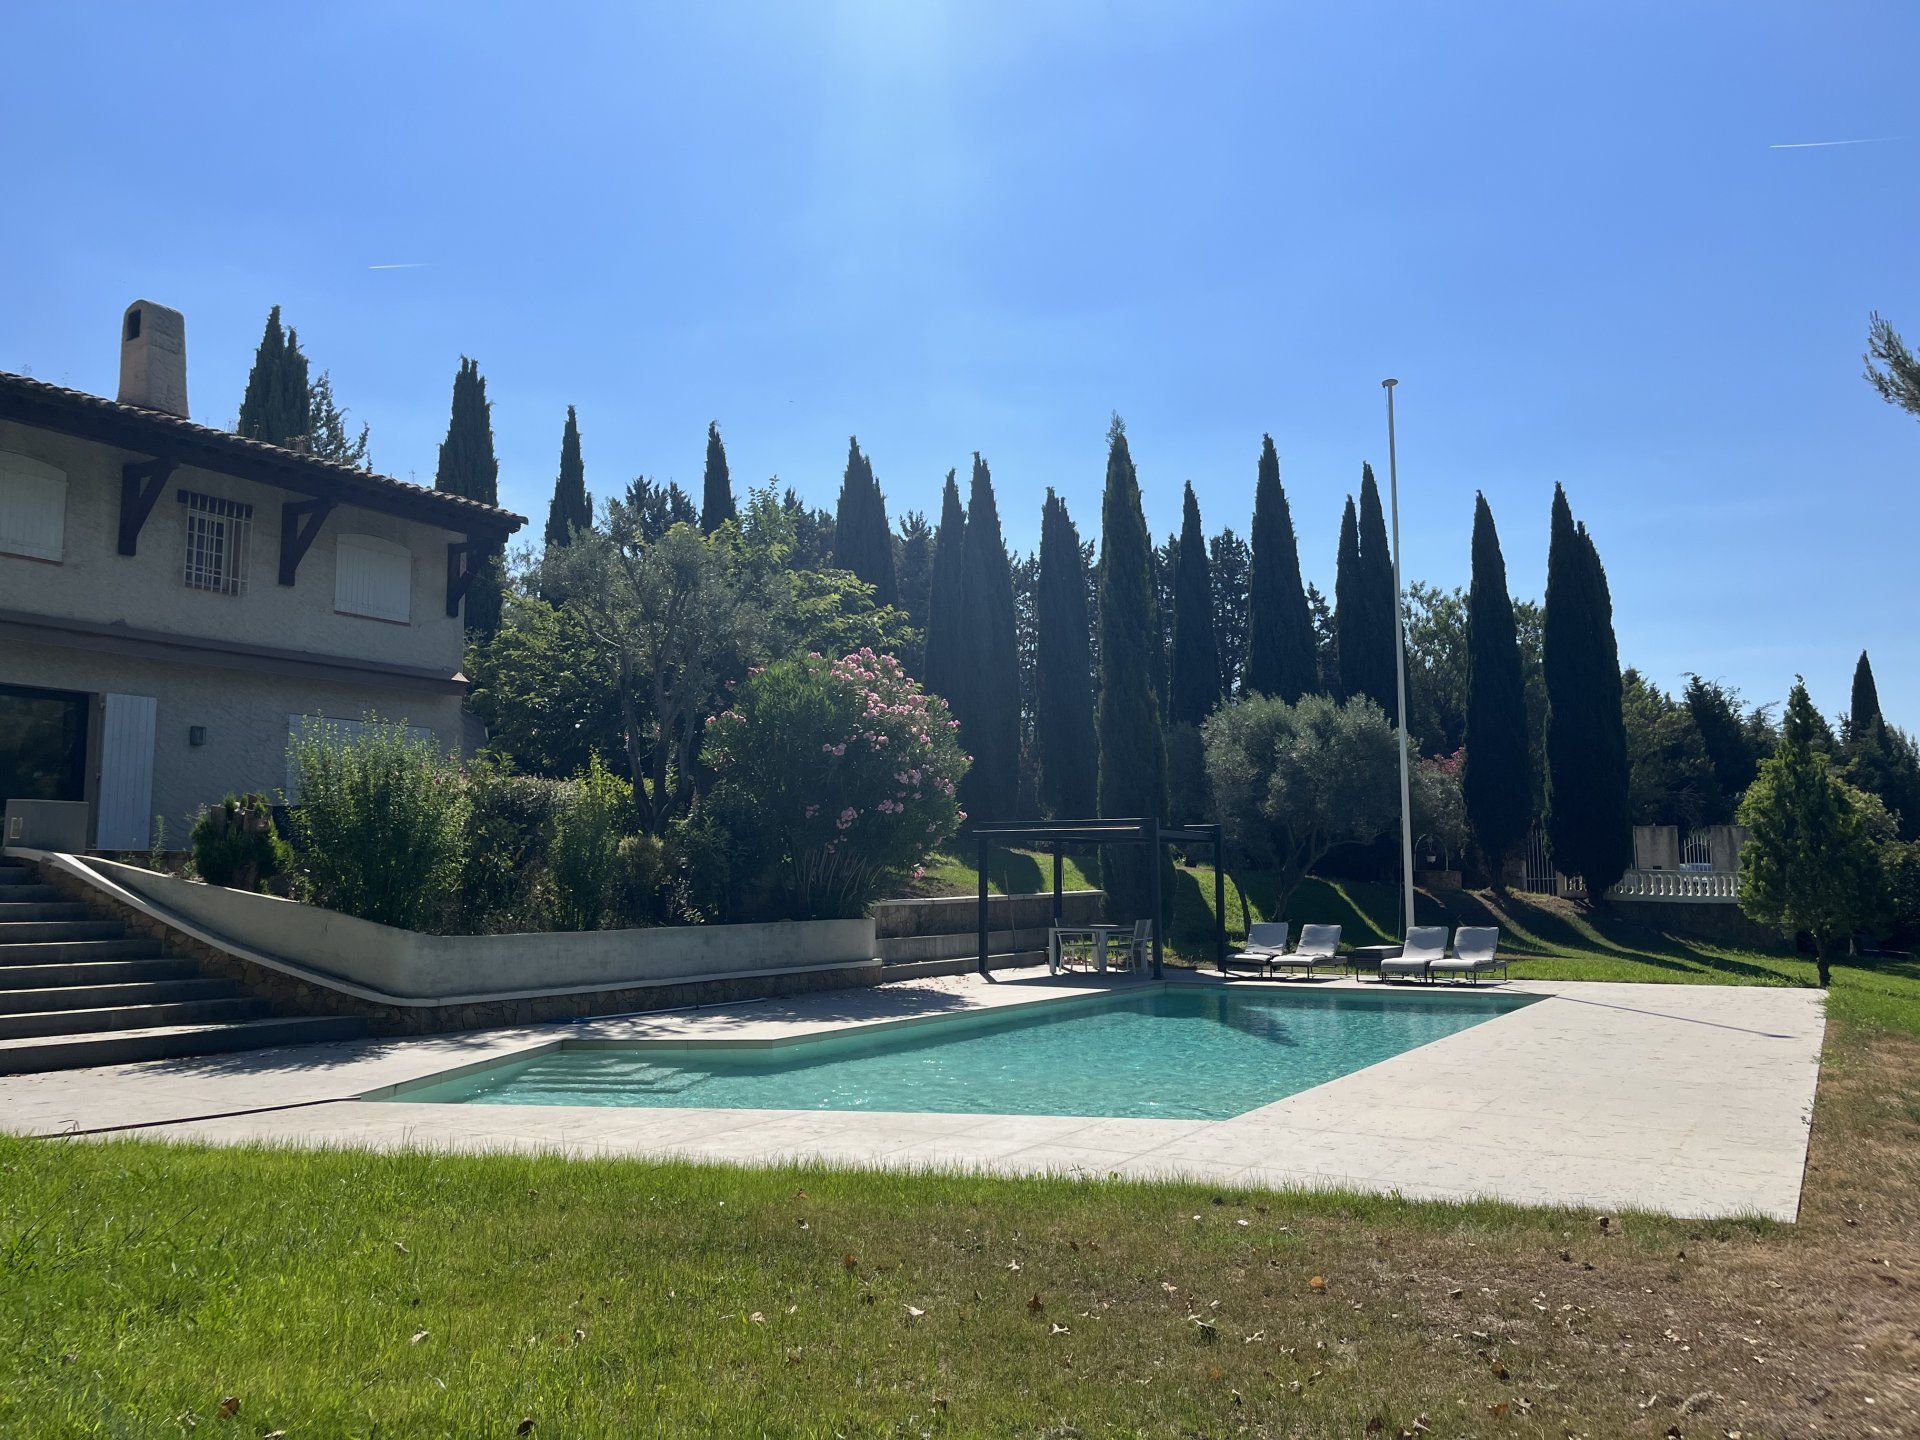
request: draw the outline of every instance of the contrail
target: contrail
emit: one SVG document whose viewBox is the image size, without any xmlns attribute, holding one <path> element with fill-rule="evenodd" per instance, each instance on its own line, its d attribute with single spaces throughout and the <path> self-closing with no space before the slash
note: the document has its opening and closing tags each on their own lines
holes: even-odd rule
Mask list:
<svg viewBox="0 0 1920 1440">
<path fill-rule="evenodd" d="M 427 268 L 431 262 L 406 262 L 402 263 L 373 264 L 366 267 L 370 270 L 397 270 L 415 268 Z"/>
<path fill-rule="evenodd" d="M 1811 142 L 1805 142 L 1770 144 L 1767 148 L 1775 150 L 1783 150 L 1836 147 L 1880 143 L 1888 143 L 1899 140 L 1905 137 L 1870 137 L 1864 138 Z"/>
</svg>

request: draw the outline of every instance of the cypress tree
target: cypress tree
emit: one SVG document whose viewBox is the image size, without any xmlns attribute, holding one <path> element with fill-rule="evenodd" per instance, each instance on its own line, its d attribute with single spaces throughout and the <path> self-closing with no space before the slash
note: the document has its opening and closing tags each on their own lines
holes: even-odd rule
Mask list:
<svg viewBox="0 0 1920 1440">
<path fill-rule="evenodd" d="M 1850 734 L 1856 736 L 1865 734 L 1884 722 L 1877 693 L 1877 687 L 1867 654 L 1863 648 L 1857 662 L 1852 682 L 1850 707 L 1848 721 Z"/>
<path fill-rule="evenodd" d="M 1360 655 L 1354 658 L 1359 666 L 1357 691 L 1373 698 L 1390 718 L 1397 714 L 1397 691 L 1394 640 L 1396 603 L 1393 559 L 1379 493 L 1370 465 L 1363 465 L 1358 511 L 1358 536 L 1361 600 L 1358 612 L 1364 623 Z"/>
<path fill-rule="evenodd" d="M 737 518 L 736 502 L 731 486 L 728 462 L 715 420 L 710 423 L 707 441 L 700 522 L 703 533 L 711 535 L 724 523 Z"/>
<path fill-rule="evenodd" d="M 291 447 L 307 442 L 313 430 L 308 360 L 299 348 L 296 331 L 283 330 L 280 306 L 272 306 L 249 376 L 236 427 L 238 435 L 270 444 Z"/>
<path fill-rule="evenodd" d="M 1166 759 L 1155 680 L 1161 646 L 1153 573 L 1154 552 L 1144 518 L 1139 484 L 1121 420 L 1116 414 L 1109 433 L 1109 452 L 1102 508 L 1102 551 L 1099 582 L 1100 672 L 1097 711 L 1099 749 L 1098 808 L 1104 817 L 1165 817 L 1168 803 Z M 1102 872 L 1112 914 L 1119 917 L 1151 916 L 1151 864 L 1158 862 L 1140 846 L 1113 847 L 1102 858 Z"/>
<path fill-rule="evenodd" d="M 923 512 L 911 510 L 900 520 L 898 528 L 897 579 L 900 595 L 899 604 L 914 628 L 921 632 L 922 648 L 910 667 L 914 674 L 920 673 L 928 615 L 928 607 L 934 549 L 934 531 Z"/>
<path fill-rule="evenodd" d="M 1271 435 L 1263 436 L 1251 532 L 1252 565 L 1249 589 L 1248 645 L 1243 691 L 1261 693 L 1290 703 L 1321 688 L 1313 624 L 1299 566 L 1297 541 Z"/>
<path fill-rule="evenodd" d="M 1174 724 L 1200 725 L 1219 705 L 1222 695 L 1221 673 L 1212 606 L 1212 584 L 1205 539 L 1195 493 L 1190 481 L 1184 489 L 1182 530 L 1175 563 L 1169 717 Z"/>
<path fill-rule="evenodd" d="M 559 470 L 545 528 L 545 543 L 548 547 L 569 545 L 575 532 L 592 525 L 592 504 L 584 483 L 584 470 L 575 407 L 569 405 L 563 433 Z"/>
<path fill-rule="evenodd" d="M 925 688 L 947 700 L 957 715 L 963 704 L 968 677 L 967 641 L 969 622 L 964 610 L 963 579 L 966 521 L 956 482 L 955 471 L 949 470 L 944 484 L 941 519 L 935 537 L 928 592 L 926 649 L 923 681 Z"/>
<path fill-rule="evenodd" d="M 1018 807 L 1020 702 L 1013 582 L 988 466 L 976 451 L 973 462 L 961 572 L 961 613 L 965 622 L 967 680 L 956 715 L 960 721 L 959 740 L 974 760 L 962 783 L 962 798 L 970 817 L 981 820 L 1015 819 Z"/>
<path fill-rule="evenodd" d="M 1036 602 L 1035 738 L 1039 761 L 1040 796 L 1047 815 L 1057 818 L 1090 818 L 1096 813 L 1097 753 L 1092 676 L 1087 567 L 1079 536 L 1063 501 L 1049 487 L 1043 510 Z"/>
<path fill-rule="evenodd" d="M 490 403 L 486 397 L 485 383 L 474 360 L 462 356 L 453 387 L 448 434 L 439 451 L 434 489 L 497 506 L 498 466 L 490 423 Z M 470 562 L 476 569 L 464 603 L 467 628 L 488 635 L 498 628 L 502 595 L 498 553 L 473 556 Z"/>
<path fill-rule="evenodd" d="M 1554 865 L 1563 873 L 1582 877 L 1590 900 L 1599 903 L 1632 863 L 1628 765 L 1620 673 L 1609 589 L 1596 549 L 1586 529 L 1574 521 L 1562 488 L 1555 486 L 1543 631 L 1543 663 L 1547 692 L 1547 832 Z"/>
<path fill-rule="evenodd" d="M 1477 496 L 1472 539 L 1472 564 L 1467 643 L 1468 688 L 1464 736 L 1465 756 L 1462 781 L 1468 825 L 1498 889 L 1504 889 L 1504 859 L 1525 837 L 1533 815 L 1530 753 L 1523 672 L 1504 559 L 1490 509 L 1482 494 Z"/>
<path fill-rule="evenodd" d="M 1220 661 L 1223 696 L 1230 697 L 1239 693 L 1246 657 L 1248 585 L 1251 566 L 1251 550 L 1247 543 L 1228 526 L 1207 541 L 1213 591 L 1213 610 Z"/>
<path fill-rule="evenodd" d="M 890 528 L 883 498 L 869 460 L 859 449 L 857 438 L 852 438 L 836 515 L 833 557 L 835 567 L 847 570 L 874 587 L 876 605 L 896 604 L 898 595 Z"/>
<path fill-rule="evenodd" d="M 1339 534 L 1335 576 L 1333 625 L 1338 666 L 1340 699 L 1369 693 L 1364 684 L 1364 656 L 1367 628 L 1361 610 L 1365 602 L 1365 590 L 1361 574 L 1361 563 L 1356 510 L 1352 496 L 1347 496 Z"/>
</svg>

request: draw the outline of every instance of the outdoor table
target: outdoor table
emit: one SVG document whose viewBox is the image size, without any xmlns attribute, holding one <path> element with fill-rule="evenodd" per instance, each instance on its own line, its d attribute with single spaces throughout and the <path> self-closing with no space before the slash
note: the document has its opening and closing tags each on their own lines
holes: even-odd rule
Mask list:
<svg viewBox="0 0 1920 1440">
<path fill-rule="evenodd" d="M 1068 938 L 1087 937 L 1094 943 L 1096 971 L 1105 974 L 1108 969 L 1107 953 L 1109 937 L 1117 932 L 1131 934 L 1132 926 L 1110 923 L 1096 923 L 1083 925 L 1053 927 L 1050 936 L 1050 971 L 1058 974 L 1062 967 L 1062 941 Z"/>
<path fill-rule="evenodd" d="M 1386 959 L 1397 958 L 1401 955 L 1403 947 L 1398 944 L 1383 944 L 1370 946 L 1355 947 L 1345 956 L 1349 973 L 1356 976 L 1363 971 L 1378 974 L 1381 962 Z"/>
</svg>

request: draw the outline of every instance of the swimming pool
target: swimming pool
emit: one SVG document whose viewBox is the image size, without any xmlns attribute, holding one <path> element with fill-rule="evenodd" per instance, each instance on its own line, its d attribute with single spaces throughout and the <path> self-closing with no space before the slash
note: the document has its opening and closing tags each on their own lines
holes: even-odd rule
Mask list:
<svg viewBox="0 0 1920 1440">
<path fill-rule="evenodd" d="M 774 1045 L 574 1042 L 449 1078 L 419 1082 L 384 1097 L 395 1102 L 1069 1115 L 1073 1116 L 1226 1119 L 1521 1008 L 1538 997 L 1478 994 L 1420 995 L 1402 992 L 1294 991 L 1172 985 L 1101 996 L 846 1033 Z"/>
</svg>

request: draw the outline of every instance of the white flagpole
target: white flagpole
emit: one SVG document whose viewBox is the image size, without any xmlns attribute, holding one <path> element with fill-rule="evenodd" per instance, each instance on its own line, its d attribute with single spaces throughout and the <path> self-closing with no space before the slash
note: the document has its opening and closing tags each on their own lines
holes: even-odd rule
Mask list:
<svg viewBox="0 0 1920 1440">
<path fill-rule="evenodd" d="M 1415 926 L 1414 883 L 1404 640 L 1403 590 L 1394 421 L 1394 389 L 1398 380 L 1390 378 L 1381 382 L 1387 397 L 1390 493 L 1393 555 L 1396 676 L 1397 687 L 1404 914 L 1404 934 Z"/>
</svg>

